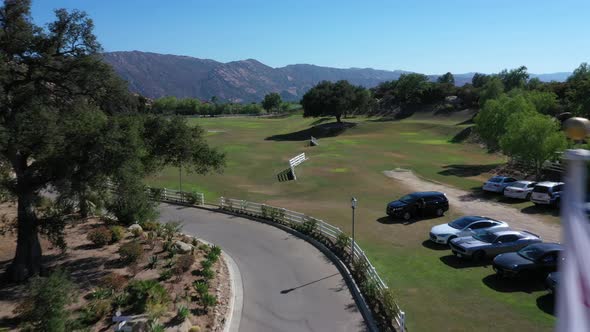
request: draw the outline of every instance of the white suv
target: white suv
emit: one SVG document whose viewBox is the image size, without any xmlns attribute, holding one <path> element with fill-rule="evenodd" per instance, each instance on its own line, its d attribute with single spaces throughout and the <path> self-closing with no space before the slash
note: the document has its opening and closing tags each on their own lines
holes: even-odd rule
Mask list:
<svg viewBox="0 0 590 332">
<path fill-rule="evenodd" d="M 563 189 L 564 183 L 562 182 L 541 182 L 536 185 L 532 191 L 531 200 L 536 205 L 549 205 L 558 206 L 560 202 L 560 197 Z"/>
</svg>

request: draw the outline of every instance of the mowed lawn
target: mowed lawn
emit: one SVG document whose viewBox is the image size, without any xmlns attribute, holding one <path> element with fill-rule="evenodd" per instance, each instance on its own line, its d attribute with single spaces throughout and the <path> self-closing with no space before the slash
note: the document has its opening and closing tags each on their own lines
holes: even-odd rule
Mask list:
<svg viewBox="0 0 590 332">
<path fill-rule="evenodd" d="M 356 237 L 384 279 L 397 294 L 399 304 L 406 311 L 409 331 L 550 331 L 554 323 L 552 312 L 553 301 L 541 284 L 503 284 L 494 279 L 491 267 L 456 263 L 446 248 L 434 247 L 426 241 L 430 227 L 458 217 L 458 213 L 451 210 L 443 218 L 423 220 L 407 225 L 389 220 L 384 213 L 386 203 L 406 193 L 408 189 L 381 173 L 398 167 L 411 169 L 423 177 L 465 189 L 477 188 L 490 176 L 487 172 L 505 161 L 504 157 L 487 153 L 475 144 L 451 143 L 451 139 L 467 126 L 462 123 L 472 115 L 464 112 L 449 116 L 434 116 L 430 114 L 418 114 L 400 121 L 383 121 L 379 119 L 362 117 L 344 120 L 358 124 L 337 136 L 320 138 L 320 146 L 310 148 L 304 138 L 312 125 L 334 121 L 330 119 L 303 119 L 300 114 L 280 119 L 222 118 L 189 120 L 208 130 L 207 138 L 210 144 L 227 152 L 227 166 L 222 174 L 207 175 L 183 174 L 183 189 L 204 192 L 207 201 L 217 203 L 220 196 L 250 200 L 283 207 L 318 217 L 349 232 L 351 220 L 350 198 L 355 195 L 360 202 L 357 211 Z M 304 151 L 310 160 L 297 167 L 297 181 L 278 183 L 275 174 L 287 168 L 287 160 Z M 178 169 L 169 169 L 147 181 L 154 185 L 178 189 Z M 530 203 L 517 203 L 514 207 L 525 208 Z"/>
</svg>

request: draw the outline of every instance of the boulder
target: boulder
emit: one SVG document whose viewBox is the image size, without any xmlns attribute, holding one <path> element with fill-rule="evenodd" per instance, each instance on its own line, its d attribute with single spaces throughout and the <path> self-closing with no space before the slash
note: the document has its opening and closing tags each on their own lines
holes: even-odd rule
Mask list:
<svg viewBox="0 0 590 332">
<path fill-rule="evenodd" d="M 192 245 L 181 241 L 177 241 L 174 243 L 174 247 L 178 252 L 183 253 L 188 253 L 192 251 L 193 247 Z"/>
<path fill-rule="evenodd" d="M 132 232 L 137 229 L 137 230 L 142 231 L 144 230 L 142 229 L 141 225 L 137 224 L 132 224 L 132 225 L 128 227 L 128 229 L 131 233 Z"/>
</svg>

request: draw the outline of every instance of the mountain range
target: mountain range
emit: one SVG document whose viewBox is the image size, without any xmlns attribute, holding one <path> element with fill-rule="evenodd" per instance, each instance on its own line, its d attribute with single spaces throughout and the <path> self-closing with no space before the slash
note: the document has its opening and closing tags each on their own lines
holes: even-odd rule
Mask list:
<svg viewBox="0 0 590 332">
<path fill-rule="evenodd" d="M 325 80 L 333 81 L 348 80 L 351 84 L 373 87 L 384 81 L 398 79 L 401 74 L 410 72 L 399 70 L 391 71 L 366 68 L 350 68 L 346 69 L 326 67 L 307 64 L 296 64 L 278 68 L 273 68 L 253 59 L 235 61 L 224 63 L 208 59 L 199 59 L 194 57 L 135 51 L 109 52 L 103 54 L 104 58 L 129 85 L 130 90 L 150 98 L 157 98 L 165 96 L 175 96 L 179 98 L 191 97 L 207 100 L 214 96 L 222 100 L 237 102 L 260 102 L 268 92 L 278 92 L 284 100 L 298 101 L 304 93 L 320 81 Z M 545 81 L 564 81 L 571 73 L 553 73 L 549 74 L 531 75 Z M 456 86 L 470 82 L 474 73 L 454 74 Z M 437 75 L 429 75 L 430 80 L 436 80 Z"/>
</svg>

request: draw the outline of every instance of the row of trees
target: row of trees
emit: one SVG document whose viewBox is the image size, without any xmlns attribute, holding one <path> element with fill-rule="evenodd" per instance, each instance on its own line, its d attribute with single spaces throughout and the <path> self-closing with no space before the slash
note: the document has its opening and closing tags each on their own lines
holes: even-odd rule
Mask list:
<svg viewBox="0 0 590 332">
<path fill-rule="evenodd" d="M 40 214 L 36 206 L 41 197 L 40 192 L 50 188 L 58 194 L 60 201 L 74 202 L 83 215 L 87 214 L 91 201 L 99 201 L 125 221 L 141 221 L 154 213 L 154 206 L 149 202 L 143 183 L 144 178 L 168 165 L 182 165 L 198 173 L 220 170 L 224 163 L 224 155 L 208 146 L 199 127 L 191 127 L 181 118 L 164 117 L 143 112 L 142 103 L 128 92 L 127 86 L 100 57 L 101 48 L 93 33 L 93 23 L 84 13 L 77 11 L 56 10 L 56 19 L 44 29 L 32 23 L 29 0 L 5 1 L 0 10 L 0 152 L 1 187 L 18 201 L 18 211 L 16 219 L 17 249 L 8 273 L 15 281 L 40 273 L 42 254 L 38 236 L 39 231 L 51 233 L 50 239 L 59 239 L 64 225 L 56 221 L 63 213 Z M 117 190 L 110 196 L 106 187 L 107 180 L 112 182 Z"/>
<path fill-rule="evenodd" d="M 283 102 L 278 93 L 268 93 L 265 97 L 262 103 L 251 103 L 247 104 L 235 103 L 219 103 L 215 98 L 211 101 L 202 101 L 196 98 L 177 98 L 173 96 L 164 97 L 154 100 L 150 108 L 151 112 L 158 114 L 192 115 L 209 116 L 213 116 L 225 114 L 236 115 L 259 115 L 267 113 L 282 113 L 300 109 L 296 103 Z"/>
</svg>

